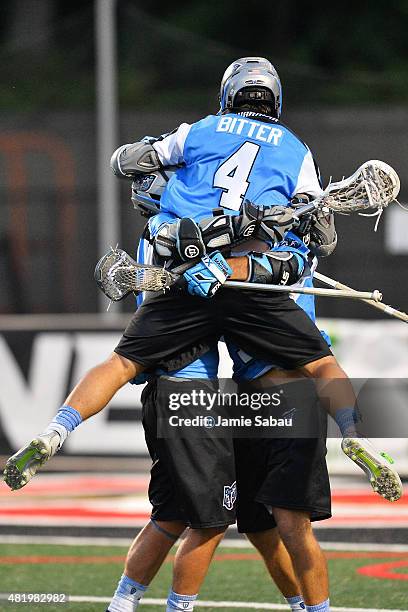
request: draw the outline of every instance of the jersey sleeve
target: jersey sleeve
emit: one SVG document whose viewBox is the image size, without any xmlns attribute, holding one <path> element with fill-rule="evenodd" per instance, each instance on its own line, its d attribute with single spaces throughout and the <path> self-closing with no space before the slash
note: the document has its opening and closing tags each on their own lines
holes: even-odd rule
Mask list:
<svg viewBox="0 0 408 612">
<path fill-rule="evenodd" d="M 186 140 L 192 126 L 186 123 L 182 123 L 177 129 L 152 143 L 153 148 L 155 149 L 163 166 L 167 166 L 178 165 L 184 163 L 184 148 Z"/>
<path fill-rule="evenodd" d="M 310 195 L 314 199 L 319 196 L 321 196 L 323 192 L 320 180 L 320 174 L 311 152 L 308 148 L 307 152 L 303 160 L 298 177 L 297 183 L 292 197 L 297 194 L 305 194 Z"/>
<path fill-rule="evenodd" d="M 162 211 L 150 218 L 148 222 L 149 231 L 152 238 L 154 238 L 161 226 L 165 223 L 171 223 L 177 220 L 179 218 L 171 213 Z"/>
</svg>

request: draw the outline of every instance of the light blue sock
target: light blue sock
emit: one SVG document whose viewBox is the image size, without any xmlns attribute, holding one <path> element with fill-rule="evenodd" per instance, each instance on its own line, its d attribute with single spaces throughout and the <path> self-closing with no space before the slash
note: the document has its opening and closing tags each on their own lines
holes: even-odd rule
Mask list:
<svg viewBox="0 0 408 612">
<path fill-rule="evenodd" d="M 306 610 L 306 607 L 304 603 L 303 598 L 299 595 L 300 596 L 295 596 L 287 598 L 285 598 L 291 609 L 291 612 L 300 612 Z"/>
<path fill-rule="evenodd" d="M 74 408 L 67 405 L 63 405 L 50 423 L 44 433 L 50 433 L 53 431 L 58 433 L 61 439 L 59 447 L 63 444 L 69 434 L 82 422 L 82 418 L 79 412 Z"/>
<path fill-rule="evenodd" d="M 175 610 L 182 610 L 186 612 L 192 612 L 194 608 L 194 604 L 198 596 L 199 595 L 184 595 L 176 593 L 170 589 L 167 602 L 166 612 L 172 612 Z"/>
<path fill-rule="evenodd" d="M 108 608 L 108 612 L 133 612 L 138 608 L 140 600 L 146 591 L 148 587 L 141 584 L 133 580 L 124 574 L 121 575 L 116 591 Z"/>
<path fill-rule="evenodd" d="M 330 604 L 329 599 L 328 599 L 323 602 L 322 603 L 311 606 L 306 605 L 306 610 L 309 612 L 330 612 Z"/>
<path fill-rule="evenodd" d="M 358 435 L 356 431 L 357 414 L 354 408 L 342 408 L 344 409 L 337 410 L 334 416 L 336 422 L 338 426 L 343 437 L 355 437 Z"/>
</svg>

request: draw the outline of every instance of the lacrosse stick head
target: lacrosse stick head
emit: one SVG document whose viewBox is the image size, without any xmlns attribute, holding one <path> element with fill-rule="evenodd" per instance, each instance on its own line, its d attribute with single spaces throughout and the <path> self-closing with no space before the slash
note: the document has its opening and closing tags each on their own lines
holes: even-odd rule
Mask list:
<svg viewBox="0 0 408 612">
<path fill-rule="evenodd" d="M 118 248 L 112 249 L 99 260 L 96 266 L 94 276 L 96 282 L 98 286 L 109 299 L 113 301 L 118 301 L 122 299 L 131 292 L 137 293 L 145 291 L 157 291 L 164 290 L 170 287 L 178 279 L 172 273 L 162 268 L 145 264 L 139 264 L 129 255 L 123 250 Z"/>
<path fill-rule="evenodd" d="M 400 181 L 397 173 L 391 166 L 381 160 L 369 160 L 360 166 L 353 175 L 340 181 L 330 184 L 325 190 L 321 201 L 323 205 L 328 207 L 336 212 L 346 213 L 366 211 L 375 213 L 379 213 L 392 202 L 396 200 L 400 189 Z"/>
</svg>

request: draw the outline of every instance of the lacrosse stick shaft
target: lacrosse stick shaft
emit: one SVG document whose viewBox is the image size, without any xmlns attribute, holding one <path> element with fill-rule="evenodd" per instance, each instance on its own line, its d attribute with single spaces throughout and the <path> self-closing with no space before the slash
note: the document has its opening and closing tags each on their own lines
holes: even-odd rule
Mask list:
<svg viewBox="0 0 408 612">
<path fill-rule="evenodd" d="M 299 219 L 303 216 L 303 215 L 318 209 L 319 207 L 318 201 L 315 200 L 297 209 L 295 215 L 294 213 L 294 218 Z"/>
<path fill-rule="evenodd" d="M 389 305 L 369 300 L 362 299 L 362 301 L 388 315 L 408 323 L 408 314 L 402 311 L 396 309 Z M 338 290 L 345 290 L 354 291 L 352 288 L 338 281 L 320 273 L 315 272 L 313 277 L 325 284 Z"/>
<path fill-rule="evenodd" d="M 265 291 L 291 293 L 296 293 L 323 297 L 346 298 L 362 300 L 374 301 L 377 302 L 381 300 L 381 293 L 376 290 L 372 292 L 368 292 L 349 290 L 329 289 L 309 287 L 298 287 L 274 285 L 267 284 L 236 281 L 227 281 L 223 286 L 223 287 L 235 289 L 260 290 Z"/>
</svg>

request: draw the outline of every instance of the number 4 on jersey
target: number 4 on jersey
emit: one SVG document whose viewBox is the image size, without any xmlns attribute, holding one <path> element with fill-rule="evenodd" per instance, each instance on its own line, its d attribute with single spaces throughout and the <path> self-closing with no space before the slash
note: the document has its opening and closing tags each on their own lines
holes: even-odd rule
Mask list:
<svg viewBox="0 0 408 612">
<path fill-rule="evenodd" d="M 250 183 L 248 179 L 253 167 L 256 158 L 259 152 L 260 146 L 254 143 L 249 142 L 245 142 L 237 151 L 224 162 L 220 166 L 214 175 L 213 186 L 223 190 L 220 200 L 220 206 L 224 208 L 235 210 L 239 210 Z"/>
</svg>

